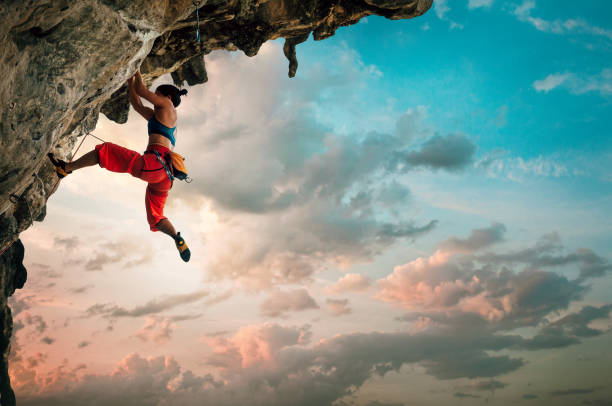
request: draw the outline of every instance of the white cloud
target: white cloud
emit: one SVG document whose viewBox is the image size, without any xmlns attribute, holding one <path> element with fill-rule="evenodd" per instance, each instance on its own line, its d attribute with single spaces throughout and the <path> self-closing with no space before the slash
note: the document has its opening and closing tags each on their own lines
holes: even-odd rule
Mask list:
<svg viewBox="0 0 612 406">
<path fill-rule="evenodd" d="M 612 30 L 610 30 L 593 25 L 580 18 L 563 20 L 548 20 L 538 17 L 533 17 L 532 12 L 536 7 L 535 1 L 531 0 L 525 0 L 522 4 L 514 8 L 514 14 L 519 20 L 530 24 L 540 31 L 557 34 L 567 34 L 571 33 L 589 35 L 604 38 L 608 40 L 612 40 Z"/>
<path fill-rule="evenodd" d="M 597 74 L 557 73 L 551 74 L 541 80 L 536 80 L 533 84 L 534 89 L 539 92 L 543 92 L 547 93 L 556 88 L 563 88 L 574 94 L 578 95 L 592 92 L 596 92 L 603 96 L 607 96 L 612 95 L 612 69 L 607 68 L 602 70 Z"/>
<path fill-rule="evenodd" d="M 591 92 L 597 92 L 604 96 L 612 95 L 612 69 L 603 69 L 599 74 L 593 75 L 586 75 L 582 77 L 575 76 L 575 80 L 570 82 L 570 91 L 576 94 L 581 94 Z"/>
<path fill-rule="evenodd" d="M 493 2 L 493 0 L 469 0 L 468 4 L 468 8 L 471 9 L 484 7 L 487 8 L 491 6 Z"/>
<path fill-rule="evenodd" d="M 439 19 L 444 19 L 446 14 L 450 11 L 450 7 L 448 5 L 448 0 L 436 0 L 438 1 L 434 1 L 434 10 Z"/>
<path fill-rule="evenodd" d="M 451 30 L 455 29 L 459 29 L 460 30 L 464 28 L 464 25 L 460 23 L 458 23 L 454 21 L 450 21 L 450 28 Z"/>
<path fill-rule="evenodd" d="M 442 20 L 448 21 L 450 29 L 463 29 L 464 27 L 463 25 L 447 18 L 447 14 L 451 11 L 451 9 L 448 4 L 448 0 L 435 0 L 434 3 L 434 10 L 438 18 Z"/>
<path fill-rule="evenodd" d="M 332 109 L 352 103 L 363 103 L 360 93 L 365 84 L 375 82 L 380 75 L 376 68 L 364 64 L 355 52 L 339 46 L 336 55 L 318 65 L 301 69 L 301 75 L 289 81 L 279 80 L 287 66 L 278 44 L 266 44 L 254 62 L 248 57 L 216 52 L 206 58 L 210 81 L 204 86 L 191 89 L 188 102 L 180 106 L 181 149 L 198 152 L 198 160 L 188 159 L 190 172 L 196 181 L 172 195 L 192 204 L 209 207 L 217 222 L 204 230 L 208 252 L 206 271 L 211 280 L 232 279 L 254 289 L 268 288 L 276 284 L 293 283 L 311 279 L 315 272 L 330 265 L 343 267 L 371 259 L 398 241 L 418 236 L 430 230 L 436 224 L 430 221 L 415 222 L 406 209 L 411 205 L 409 189 L 395 180 L 404 172 L 415 169 L 453 171 L 461 170 L 471 164 L 476 147 L 472 139 L 466 135 L 436 134 L 423 125 L 425 108 L 410 109 L 398 117 L 388 118 L 387 132 L 345 132 L 329 121 Z"/>
<path fill-rule="evenodd" d="M 534 89 L 539 92 L 543 92 L 547 93 L 551 90 L 559 86 L 572 76 L 566 73 L 564 74 L 550 74 L 545 78 L 541 80 L 536 80 L 533 84 Z"/>
<path fill-rule="evenodd" d="M 528 175 L 534 175 L 544 177 L 559 177 L 568 175 L 568 169 L 563 165 L 540 156 L 534 159 L 528 160 L 524 160 L 519 157 L 516 163 L 518 168 Z"/>
<path fill-rule="evenodd" d="M 514 14 L 520 18 L 522 18 L 529 15 L 531 11 L 531 10 L 535 8 L 535 2 L 532 0 L 526 0 L 520 5 L 515 7 Z"/>
<path fill-rule="evenodd" d="M 535 158 L 527 159 L 520 157 L 511 157 L 506 151 L 500 150 L 493 150 L 474 165 L 485 171 L 487 176 L 494 178 L 504 177 L 512 181 L 519 182 L 536 178 L 558 178 L 568 176 L 575 173 L 564 164 L 562 158 L 558 156 L 551 156 L 549 157 L 539 156 Z"/>
</svg>

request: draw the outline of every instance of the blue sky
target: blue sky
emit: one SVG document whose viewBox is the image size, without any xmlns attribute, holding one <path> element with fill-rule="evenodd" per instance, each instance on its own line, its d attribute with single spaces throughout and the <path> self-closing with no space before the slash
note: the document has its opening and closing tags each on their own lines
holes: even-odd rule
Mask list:
<svg viewBox="0 0 612 406">
<path fill-rule="evenodd" d="M 350 48 L 358 49 L 365 64 L 376 64 L 384 75 L 382 85 L 385 93 L 394 95 L 404 107 L 422 104 L 430 106 L 437 125 L 442 131 L 463 131 L 478 137 L 482 149 L 507 148 L 527 158 L 576 148 L 588 153 L 610 148 L 609 127 L 604 119 L 610 108 L 609 99 L 597 91 L 591 91 L 577 97 L 564 89 L 543 93 L 535 91 L 533 83 L 555 73 L 573 73 L 580 77 L 596 76 L 608 67 L 611 33 L 608 27 L 607 36 L 572 32 L 557 33 L 538 31 L 531 23 L 521 21 L 512 10 L 519 6 L 506 2 L 493 2 L 490 8 L 468 9 L 465 1 L 450 1 L 443 20 L 434 10 L 417 20 L 389 22 L 382 18 L 370 17 L 365 24 L 338 31 L 335 41 L 345 41 Z M 578 15 L 561 12 L 575 9 L 567 2 L 538 2 L 532 13 L 544 19 L 565 21 L 571 18 L 581 18 L 606 30 L 606 2 L 590 2 Z M 500 128 L 482 126 L 486 122 L 499 115 L 503 106 L 507 106 L 506 125 Z M 464 28 L 451 28 L 450 20 L 459 23 Z M 312 52 L 325 52 L 320 48 L 313 46 Z"/>
<path fill-rule="evenodd" d="M 491 1 L 488 6 L 469 8 L 469 1 L 436 2 L 433 9 L 418 19 L 392 22 L 380 17 L 370 17 L 355 26 L 339 29 L 332 41 L 317 43 L 311 40 L 297 48 L 302 67 L 325 56 L 331 47 L 339 43 L 357 51 L 365 65 L 373 65 L 382 74 L 366 85 L 363 95 L 364 108 L 374 112 L 388 107 L 388 98 L 394 98 L 393 108 L 397 113 L 420 105 L 427 108 L 427 121 L 434 131 L 445 133 L 464 133 L 475 139 L 478 146 L 477 156 L 481 159 L 491 154 L 558 165 L 558 177 L 550 167 L 539 174 L 551 176 L 524 176 L 520 185 L 497 178 L 492 182 L 474 174 L 460 180 L 471 186 L 479 185 L 485 190 L 514 190 L 514 199 L 539 200 L 531 203 L 536 212 L 546 210 L 546 204 L 575 203 L 576 207 L 592 207 L 602 215 L 604 234 L 597 237 L 587 236 L 588 242 L 609 251 L 607 241 L 611 223 L 605 220 L 609 211 L 612 190 L 611 173 L 612 135 L 608 117 L 612 116 L 612 77 L 601 77 L 609 65 L 612 48 L 612 30 L 609 22 L 612 15 L 612 5 L 602 1 L 586 2 L 577 11 L 570 1 L 507 2 Z M 535 83 L 546 79 L 549 75 L 572 75 L 577 84 L 564 83 L 547 91 L 537 90 Z M 364 131 L 381 130 L 379 122 L 358 122 Z M 568 29 L 568 21 L 579 21 L 585 27 Z M 543 20 L 539 27 L 527 18 Z M 593 86 L 587 87 L 586 82 L 593 82 Z M 356 117 L 347 117 L 351 123 Z"/>
<path fill-rule="evenodd" d="M 152 404 L 234 404 L 368 406 L 483 404 L 608 404 L 612 401 L 609 384 L 612 270 L 612 148 L 610 124 L 612 92 L 612 5 L 599 0 L 580 5 L 567 1 L 438 0 L 424 16 L 404 22 L 371 17 L 319 43 L 310 39 L 296 48 L 300 64 L 296 78 L 288 79 L 281 39 L 265 44 L 254 58 L 218 50 L 205 56 L 209 82 L 192 88 L 179 108 L 177 151 L 184 153 L 193 183 L 174 185 L 165 211 L 193 249 L 189 264 L 179 262 L 170 240 L 148 230 L 142 204 L 144 185 L 128 176 L 90 168 L 71 174 L 49 201 L 46 219 L 23 234 L 31 280 L 12 300 L 16 327 L 12 365 L 14 386 L 24 405 L 81 404 L 94 398 L 102 405 L 151 399 Z M 140 152 L 146 143 L 145 122 L 132 111 L 126 125 L 116 125 L 101 115 L 95 135 Z M 87 138 L 79 155 L 98 142 Z"/>
<path fill-rule="evenodd" d="M 479 138 L 479 147 L 484 151 L 502 147 L 526 158 L 561 153 L 576 149 L 586 153 L 599 153 L 610 150 L 612 143 L 605 115 L 610 112 L 609 95 L 596 90 L 577 95 L 563 88 L 544 93 L 534 90 L 533 83 L 555 73 L 571 73 L 584 78 L 598 75 L 609 66 L 611 32 L 608 27 L 607 36 L 570 31 L 562 33 L 538 31 L 531 23 L 521 21 L 514 11 L 521 3 L 495 2 L 488 8 L 467 9 L 467 1 L 448 1 L 449 10 L 441 20 L 433 9 L 418 19 L 391 22 L 383 18 L 371 17 L 355 26 L 339 29 L 332 41 L 317 43 L 311 40 L 298 48 L 301 61 L 306 64 L 324 54 L 331 43 L 345 42 L 347 46 L 358 51 L 364 63 L 375 65 L 384 75 L 377 83 L 378 91 L 370 96 L 373 108 L 391 94 L 396 99 L 399 110 L 418 105 L 427 105 L 439 131 L 461 131 Z M 580 18 L 606 30 L 606 15 L 610 17 L 611 12 L 602 1 L 582 5 L 578 16 L 568 2 L 547 2 L 540 1 L 531 13 L 547 20 L 562 22 L 572 18 Z M 461 24 L 462 28 L 451 28 L 451 21 Z M 505 115 L 502 126 L 494 119 Z"/>
</svg>

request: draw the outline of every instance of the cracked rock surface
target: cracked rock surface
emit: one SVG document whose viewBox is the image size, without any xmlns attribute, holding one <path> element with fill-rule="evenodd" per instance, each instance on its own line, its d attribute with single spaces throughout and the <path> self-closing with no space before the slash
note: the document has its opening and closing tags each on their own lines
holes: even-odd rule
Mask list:
<svg viewBox="0 0 612 406">
<path fill-rule="evenodd" d="M 391 19 L 406 19 L 421 15 L 431 7 L 433 0 L 212 0 L 202 2 L 199 10 L 200 43 L 195 38 L 196 16 L 193 0 L 3 0 L 0 4 L 0 68 L 3 73 L 0 79 L 0 350 L 0 402 L 2 406 L 15 404 L 7 373 L 7 360 L 13 320 L 5 299 L 25 283 L 25 269 L 22 265 L 23 245 L 18 240 L 19 233 L 45 217 L 45 203 L 56 187 L 56 177 L 46 158 L 48 151 L 67 161 L 78 138 L 94 129 L 100 112 L 120 124 L 126 121 L 129 107 L 124 82 L 140 67 L 147 84 L 166 73 L 171 73 L 175 83 L 199 84 L 207 80 L 203 55 L 217 49 L 240 50 L 250 56 L 255 55 L 263 43 L 270 39 L 285 38 L 284 52 L 289 61 L 289 76 L 294 76 L 298 67 L 296 47 L 312 34 L 315 40 L 329 38 L 339 27 L 350 25 L 369 15 L 379 15 Z"/>
</svg>

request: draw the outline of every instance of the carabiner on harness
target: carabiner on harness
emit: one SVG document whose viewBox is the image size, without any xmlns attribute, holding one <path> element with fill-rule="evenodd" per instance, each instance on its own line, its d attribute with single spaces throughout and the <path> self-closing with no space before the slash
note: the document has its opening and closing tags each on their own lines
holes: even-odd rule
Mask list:
<svg viewBox="0 0 612 406">
<path fill-rule="evenodd" d="M 163 167 L 170 181 L 173 182 L 175 178 L 174 177 L 166 162 L 162 157 L 158 151 L 154 150 L 151 151 L 156 155 L 157 159 L 159 162 Z"/>
</svg>

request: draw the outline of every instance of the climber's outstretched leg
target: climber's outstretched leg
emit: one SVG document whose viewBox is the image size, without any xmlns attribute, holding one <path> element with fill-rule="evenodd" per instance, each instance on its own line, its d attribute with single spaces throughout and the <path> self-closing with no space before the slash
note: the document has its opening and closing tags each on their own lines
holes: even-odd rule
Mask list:
<svg viewBox="0 0 612 406">
<path fill-rule="evenodd" d="M 66 163 L 66 168 L 69 172 L 77 170 L 86 167 L 95 165 L 99 163 L 99 159 L 97 151 L 94 149 L 73 162 Z"/>
<path fill-rule="evenodd" d="M 146 190 L 145 199 L 145 203 L 147 214 L 147 220 L 150 226 L 151 231 L 160 231 L 172 237 L 182 259 L 186 262 L 190 260 L 190 251 L 180 233 L 176 231 L 171 222 L 165 217 L 163 212 L 166 201 L 168 195 L 168 191 L 171 187 L 171 183 L 166 176 L 163 181 L 155 184 L 149 183 Z M 162 175 L 165 172 L 161 171 Z"/>
<path fill-rule="evenodd" d="M 97 148 L 85 154 L 78 159 L 72 162 L 66 162 L 60 159 L 56 159 L 53 153 L 49 153 L 48 156 L 52 163 L 56 168 L 56 172 L 59 178 L 63 178 L 74 171 L 85 167 L 92 166 L 99 164 L 99 156 Z"/>
</svg>

